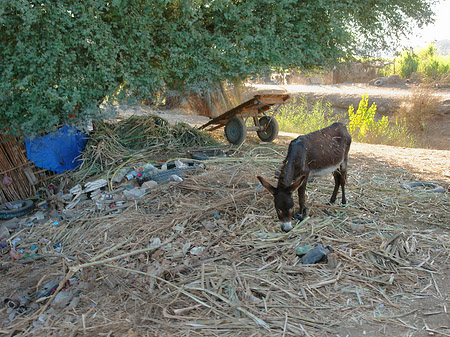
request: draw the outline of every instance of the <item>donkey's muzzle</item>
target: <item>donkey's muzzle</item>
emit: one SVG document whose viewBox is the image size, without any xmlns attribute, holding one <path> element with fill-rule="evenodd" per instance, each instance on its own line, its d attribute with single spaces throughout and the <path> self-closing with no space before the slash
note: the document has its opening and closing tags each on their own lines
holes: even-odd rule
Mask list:
<svg viewBox="0 0 450 337">
<path fill-rule="evenodd" d="M 293 228 L 291 224 L 291 222 L 283 222 L 282 221 L 281 226 L 282 231 L 287 232 L 289 232 Z"/>
</svg>

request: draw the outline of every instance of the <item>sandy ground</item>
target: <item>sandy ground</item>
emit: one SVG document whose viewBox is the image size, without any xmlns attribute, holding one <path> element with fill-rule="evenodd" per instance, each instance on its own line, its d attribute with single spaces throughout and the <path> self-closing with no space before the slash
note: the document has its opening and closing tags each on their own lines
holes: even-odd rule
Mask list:
<svg viewBox="0 0 450 337">
<path fill-rule="evenodd" d="M 9 322 L 6 307 L 1 310 L 0 334 L 28 336 L 200 336 L 412 336 L 449 335 L 450 279 L 448 235 L 449 193 L 429 196 L 423 193 L 410 193 L 400 186 L 401 182 L 424 181 L 450 188 L 450 150 L 415 149 L 356 143 L 352 143 L 349 162 L 348 205 L 331 207 L 325 203 L 329 197 L 331 178 L 311 183 L 307 192 L 311 218 L 304 231 L 285 235 L 273 226 L 275 217 L 271 197 L 262 189 L 255 190 L 257 172 L 263 172 L 268 176 L 272 169 L 269 159 L 281 159 L 288 143 L 296 134 L 281 133 L 274 143 L 260 143 L 256 136 L 250 135 L 239 160 L 228 165 L 223 164 L 179 185 L 166 185 L 117 216 L 95 214 L 56 226 L 38 226 L 29 232 L 21 229 L 22 245 L 36 243 L 43 246 L 37 238 L 63 238 L 65 260 L 54 254 L 28 262 L 21 261 L 10 263 L 5 267 L 0 289 L 1 294 L 15 294 L 24 289 L 32 292 L 49 279 L 64 273 L 71 264 L 76 265 L 94 257 L 100 257 L 112 247 L 115 267 L 126 267 L 128 271 L 106 266 L 86 268 L 73 288 L 80 292 L 80 301 L 76 308 L 49 309 L 44 315 L 28 316 Z M 286 250 L 308 239 L 331 241 L 339 253 L 340 263 L 336 270 L 323 266 L 300 268 Z M 405 239 L 398 246 L 414 245 L 420 266 L 427 266 L 428 270 L 404 264 L 399 266 L 380 258 L 373 262 L 363 254 L 369 248 L 377 252 L 387 239 L 401 233 Z M 156 236 L 164 242 L 174 233 L 174 227 L 177 233 L 170 246 L 182 249 L 186 243 L 206 247 L 211 260 L 197 264 L 195 256 L 183 258 L 163 249 L 150 257 L 143 254 L 128 256 L 131 251 L 146 247 Z M 258 289 L 257 295 L 271 300 L 257 307 L 248 295 L 239 297 L 240 305 L 271 323 L 272 330 L 263 329 L 242 314 L 236 315 L 236 307 L 212 297 L 225 285 L 237 294 L 249 289 Z M 196 125 L 209 120 L 204 117 L 183 115 L 173 112 L 156 112 L 173 123 L 186 122 Z M 174 277 L 161 284 L 148 277 L 161 270 L 173 272 Z M 127 109 L 124 115 L 156 113 L 145 108 Z M 354 232 L 351 226 L 355 221 L 363 221 L 367 227 L 363 232 Z M 313 312 L 330 324 L 310 325 Z M 366 274 L 364 268 L 374 270 L 374 264 L 386 263 L 385 268 L 377 267 L 377 274 Z M 210 210 L 222 211 L 222 218 L 216 221 Z M 372 278 L 358 281 L 351 277 L 362 274 Z M 263 157 L 249 158 L 259 148 Z M 190 267 L 189 272 L 175 272 L 175 268 Z M 206 289 L 197 287 L 206 280 L 211 280 Z M 297 299 L 308 303 L 312 308 L 296 303 Z M 178 233 L 181 224 L 187 224 L 184 232 Z M 271 282 L 262 282 L 253 276 L 263 277 Z M 194 302 L 186 293 L 197 296 Z M 304 331 L 286 330 L 286 326 Z M 326 219 L 328 226 L 320 227 Z M 392 275 L 394 283 L 388 283 Z"/>
</svg>

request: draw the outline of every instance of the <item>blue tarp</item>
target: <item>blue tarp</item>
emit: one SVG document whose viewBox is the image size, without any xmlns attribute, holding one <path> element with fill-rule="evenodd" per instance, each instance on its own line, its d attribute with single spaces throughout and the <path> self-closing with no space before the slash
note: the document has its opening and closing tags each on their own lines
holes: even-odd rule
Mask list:
<svg viewBox="0 0 450 337">
<path fill-rule="evenodd" d="M 27 137 L 25 141 L 27 156 L 35 165 L 37 167 L 55 172 L 58 174 L 62 173 L 68 170 L 76 169 L 81 163 L 81 154 L 84 149 L 87 142 L 87 135 L 77 130 L 75 127 L 63 126 L 58 130 L 41 137 Z"/>
</svg>

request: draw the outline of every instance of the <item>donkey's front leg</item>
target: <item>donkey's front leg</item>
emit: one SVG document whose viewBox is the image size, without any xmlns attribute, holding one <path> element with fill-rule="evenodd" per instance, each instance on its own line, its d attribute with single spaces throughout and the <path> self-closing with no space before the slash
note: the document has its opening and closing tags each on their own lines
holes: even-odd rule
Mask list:
<svg viewBox="0 0 450 337">
<path fill-rule="evenodd" d="M 299 204 L 300 208 L 299 209 L 299 213 L 294 215 L 294 218 L 300 220 L 300 221 L 304 219 L 307 215 L 307 209 L 305 205 L 306 201 L 306 195 L 305 197 L 306 191 L 306 187 L 308 179 L 308 175 L 307 174 L 301 185 L 299 186 L 298 191 Z"/>
</svg>

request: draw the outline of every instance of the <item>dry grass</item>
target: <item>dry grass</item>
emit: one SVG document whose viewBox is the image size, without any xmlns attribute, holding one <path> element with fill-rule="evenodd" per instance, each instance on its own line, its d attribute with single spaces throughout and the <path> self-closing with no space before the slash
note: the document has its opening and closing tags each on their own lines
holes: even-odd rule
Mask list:
<svg viewBox="0 0 450 337">
<path fill-rule="evenodd" d="M 28 290 L 31 295 L 43 283 L 58 276 L 78 278 L 78 283 L 68 288 L 81 291 L 79 306 L 53 311 L 41 303 L 31 311 L 8 322 L 6 310 L 1 311 L 1 333 L 26 336 L 312 336 L 361 335 L 363 330 L 369 335 L 424 335 L 428 333 L 450 335 L 448 323 L 449 297 L 449 245 L 450 193 L 432 195 L 424 192 L 411 193 L 400 186 L 403 181 L 428 180 L 449 188 L 450 152 L 400 148 L 360 144 L 352 144 L 348 188 L 349 203 L 347 207 L 326 205 L 332 190 L 332 179 L 318 180 L 308 185 L 309 217 L 288 233 L 282 233 L 277 225 L 270 195 L 259 187 L 255 175 L 260 172 L 270 179 L 282 160 L 287 148 L 286 143 L 259 145 L 249 137 L 248 145 L 230 156 L 209 162 L 205 170 L 179 183 L 163 184 L 119 214 L 84 211 L 78 216 L 54 226 L 48 223 L 23 233 L 22 248 L 39 245 L 41 258 L 4 263 L 1 290 L 4 296 L 13 296 Z M 337 267 L 324 264 L 302 265 L 295 253 L 295 247 L 318 243 L 332 246 L 337 257 Z M 51 243 L 61 243 L 63 253 L 55 254 Z"/>
<path fill-rule="evenodd" d="M 440 98 L 434 94 L 435 91 L 429 88 L 422 86 L 412 88 L 412 93 L 403 103 L 400 109 L 395 113 L 395 117 L 401 120 L 411 132 L 425 131 L 424 130 L 426 123 L 436 112 L 440 103 Z"/>
</svg>

